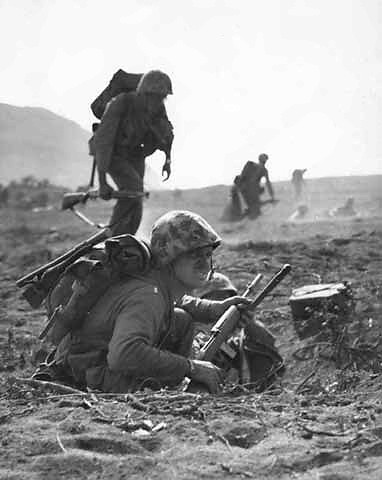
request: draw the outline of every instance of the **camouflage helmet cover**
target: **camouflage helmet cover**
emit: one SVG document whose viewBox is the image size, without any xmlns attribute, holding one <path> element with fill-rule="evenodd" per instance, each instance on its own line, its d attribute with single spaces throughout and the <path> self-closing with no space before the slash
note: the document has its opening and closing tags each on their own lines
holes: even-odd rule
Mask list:
<svg viewBox="0 0 382 480">
<path fill-rule="evenodd" d="M 212 227 L 198 214 L 188 211 L 175 210 L 167 213 L 160 217 L 154 224 L 152 228 L 150 241 L 153 257 L 156 263 L 161 266 L 167 265 L 180 255 L 199 248 L 210 246 L 216 248 L 222 240 Z"/>
<path fill-rule="evenodd" d="M 137 89 L 137 93 L 147 93 L 158 94 L 162 96 L 166 96 L 173 93 L 172 88 L 172 84 L 171 80 L 169 76 L 163 72 L 159 70 L 151 70 L 142 76 L 138 84 Z"/>
</svg>

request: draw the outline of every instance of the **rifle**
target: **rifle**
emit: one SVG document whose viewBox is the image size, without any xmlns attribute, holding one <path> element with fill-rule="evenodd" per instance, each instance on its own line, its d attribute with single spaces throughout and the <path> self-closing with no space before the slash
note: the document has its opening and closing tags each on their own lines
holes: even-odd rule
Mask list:
<svg viewBox="0 0 382 480">
<path fill-rule="evenodd" d="M 241 316 L 240 310 L 235 306 L 233 305 L 224 313 L 211 329 L 211 335 L 200 351 L 198 357 L 199 360 L 212 361 L 219 349 L 225 350 L 223 344 L 230 336 L 237 326 Z M 285 264 L 282 268 L 268 283 L 258 294 L 250 304 L 245 305 L 245 309 L 251 310 L 258 306 L 261 302 L 283 279 L 291 270 L 291 266 L 289 264 Z M 260 273 L 249 286 L 244 293 L 243 296 L 247 296 L 262 277 Z"/>
<path fill-rule="evenodd" d="M 90 190 L 87 192 L 80 192 L 68 193 L 64 194 L 61 205 L 61 210 L 73 209 L 77 205 L 81 203 L 84 204 L 90 199 L 95 199 L 99 197 L 99 194 L 98 190 Z M 110 198 L 114 199 L 135 198 L 142 197 L 149 198 L 149 192 L 143 191 L 126 191 L 113 191 Z"/>
<path fill-rule="evenodd" d="M 94 227 L 103 229 L 106 225 L 96 223 L 89 218 L 83 213 L 76 209 L 75 206 L 80 203 L 85 204 L 88 199 L 95 199 L 99 197 L 99 193 L 98 190 L 90 190 L 86 192 L 68 193 L 64 194 L 61 206 L 61 210 L 70 210 L 79 218 L 84 222 Z M 149 192 L 131 191 L 113 191 L 110 197 L 115 199 L 128 198 L 135 198 L 142 197 L 149 198 Z"/>
<path fill-rule="evenodd" d="M 60 277 L 67 267 L 80 257 L 88 253 L 94 246 L 112 236 L 112 234 L 109 228 L 105 228 L 90 237 L 72 248 L 62 255 L 24 276 L 16 281 L 16 286 L 21 288 L 27 286 L 23 293 L 24 297 L 33 308 L 38 308 L 44 299 L 57 282 Z"/>
</svg>

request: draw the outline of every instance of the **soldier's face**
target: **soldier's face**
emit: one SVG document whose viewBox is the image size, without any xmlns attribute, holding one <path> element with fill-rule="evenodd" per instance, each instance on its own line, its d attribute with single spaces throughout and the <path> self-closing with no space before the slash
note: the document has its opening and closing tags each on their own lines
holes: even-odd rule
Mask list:
<svg viewBox="0 0 382 480">
<path fill-rule="evenodd" d="M 184 254 L 178 257 L 174 262 L 174 271 L 176 278 L 188 288 L 191 289 L 201 287 L 205 282 L 211 267 L 213 247 L 204 247 Z"/>
</svg>

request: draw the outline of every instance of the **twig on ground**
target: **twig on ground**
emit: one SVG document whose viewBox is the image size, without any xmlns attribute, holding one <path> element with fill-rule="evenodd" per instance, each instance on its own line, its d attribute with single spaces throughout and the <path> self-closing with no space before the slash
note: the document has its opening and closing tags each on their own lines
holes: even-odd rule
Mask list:
<svg viewBox="0 0 382 480">
<path fill-rule="evenodd" d="M 142 410 L 146 412 L 153 409 L 152 408 L 152 407 L 141 402 L 137 397 L 130 393 L 124 395 L 125 399 L 126 402 L 130 404 L 134 407 L 139 410 Z"/>
<path fill-rule="evenodd" d="M 57 430 L 56 434 L 56 438 L 57 442 L 63 453 L 67 453 L 67 451 L 64 446 L 59 436 L 59 432 Z"/>
<path fill-rule="evenodd" d="M 347 436 L 351 433 L 353 433 L 351 431 L 341 432 L 336 432 L 328 431 L 317 429 L 313 429 L 299 422 L 298 425 L 306 431 L 313 434 L 320 435 L 325 435 L 334 437 L 338 436 L 342 437 L 343 436 Z"/>
<path fill-rule="evenodd" d="M 222 435 L 220 435 L 214 432 L 213 435 L 214 436 L 224 444 L 231 453 L 233 453 L 233 451 L 231 445 L 230 445 L 228 440 Z"/>
<path fill-rule="evenodd" d="M 52 382 L 33 379 L 27 378 L 21 378 L 15 377 L 14 380 L 17 384 L 22 385 L 28 385 L 34 387 L 45 387 L 50 389 L 54 389 L 57 391 L 68 394 L 87 395 L 89 393 L 71 387 L 56 383 Z"/>
<path fill-rule="evenodd" d="M 303 386 L 317 373 L 316 369 L 309 373 L 309 375 L 304 378 L 303 381 L 301 381 L 295 389 L 295 393 L 298 393 Z"/>
</svg>

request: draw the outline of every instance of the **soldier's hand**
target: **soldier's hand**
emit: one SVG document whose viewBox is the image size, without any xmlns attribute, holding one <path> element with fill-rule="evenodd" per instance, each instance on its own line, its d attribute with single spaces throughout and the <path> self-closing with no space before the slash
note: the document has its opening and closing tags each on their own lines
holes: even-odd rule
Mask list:
<svg viewBox="0 0 382 480">
<path fill-rule="evenodd" d="M 114 191 L 112 187 L 107 183 L 103 183 L 105 184 L 101 184 L 99 188 L 99 196 L 104 200 L 110 200 Z"/>
<path fill-rule="evenodd" d="M 211 301 L 211 305 L 210 307 L 212 311 L 214 316 L 218 317 L 222 316 L 229 307 L 233 305 L 238 306 L 242 305 L 243 306 L 250 304 L 251 300 L 245 297 L 239 296 L 233 296 L 221 301 Z"/>
<path fill-rule="evenodd" d="M 164 181 L 168 180 L 171 174 L 171 161 L 170 159 L 166 159 L 165 163 L 163 164 L 162 171 L 162 176 L 167 175 L 165 176 L 167 177 L 162 180 Z"/>
<path fill-rule="evenodd" d="M 223 370 L 218 367 L 210 362 L 206 361 L 198 360 L 192 359 L 194 360 L 189 360 L 190 364 L 190 371 L 189 376 L 191 379 L 204 385 L 207 387 L 210 393 L 217 393 L 221 390 L 222 386 L 223 378 Z"/>
</svg>

